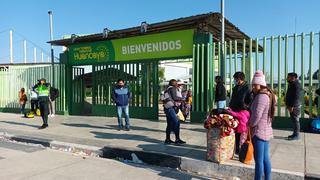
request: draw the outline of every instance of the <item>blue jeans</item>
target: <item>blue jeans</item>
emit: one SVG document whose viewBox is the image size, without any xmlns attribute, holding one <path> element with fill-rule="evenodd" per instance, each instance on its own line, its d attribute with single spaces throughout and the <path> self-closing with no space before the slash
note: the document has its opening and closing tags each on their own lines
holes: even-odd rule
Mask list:
<svg viewBox="0 0 320 180">
<path fill-rule="evenodd" d="M 226 100 L 222 101 L 218 101 L 216 107 L 217 105 L 217 109 L 222 109 L 226 108 Z"/>
<path fill-rule="evenodd" d="M 254 136 L 252 140 L 253 140 L 254 151 L 255 169 L 255 180 L 262 180 L 263 173 L 265 177 L 265 180 L 270 180 L 271 178 L 271 166 L 269 154 L 269 141 L 265 141 L 260 139 L 256 136 Z"/>
<path fill-rule="evenodd" d="M 170 135 L 172 131 L 175 133 L 176 139 L 177 140 L 181 139 L 180 138 L 180 121 L 178 119 L 175 111 L 174 108 L 165 108 L 164 110 L 166 115 L 167 121 L 166 135 L 166 139 L 168 140 L 170 139 Z"/>
<path fill-rule="evenodd" d="M 25 105 L 27 104 L 20 104 L 20 113 L 23 114 L 25 113 Z"/>
<path fill-rule="evenodd" d="M 129 107 L 128 105 L 126 106 L 117 106 L 117 110 L 118 126 L 119 128 L 123 128 L 122 114 L 124 111 L 125 117 L 126 128 L 130 128 L 129 115 Z"/>
</svg>

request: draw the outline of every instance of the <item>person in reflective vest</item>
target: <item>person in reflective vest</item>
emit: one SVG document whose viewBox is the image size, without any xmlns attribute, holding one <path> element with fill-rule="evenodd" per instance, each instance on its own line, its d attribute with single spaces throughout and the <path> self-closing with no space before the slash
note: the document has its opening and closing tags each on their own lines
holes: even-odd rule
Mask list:
<svg viewBox="0 0 320 180">
<path fill-rule="evenodd" d="M 50 86 L 52 86 L 48 83 L 46 83 L 46 79 L 42 78 L 44 79 L 40 79 L 40 81 L 34 88 L 37 93 L 38 93 L 38 97 L 40 108 L 41 116 L 43 121 L 43 125 L 38 129 L 44 129 L 48 127 L 48 123 L 49 105 L 49 98 Z"/>
</svg>

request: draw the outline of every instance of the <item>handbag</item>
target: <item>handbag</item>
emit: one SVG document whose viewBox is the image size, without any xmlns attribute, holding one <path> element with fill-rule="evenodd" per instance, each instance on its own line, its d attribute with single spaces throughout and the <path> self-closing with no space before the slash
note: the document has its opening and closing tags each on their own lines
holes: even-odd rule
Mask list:
<svg viewBox="0 0 320 180">
<path fill-rule="evenodd" d="M 179 108 L 178 114 L 177 112 L 177 117 L 179 120 L 184 122 L 186 120 L 181 110 Z"/>
<path fill-rule="evenodd" d="M 247 137 L 246 141 L 245 141 L 241 147 L 239 154 L 239 158 L 240 162 L 247 164 L 251 164 L 253 158 L 254 148 L 252 142 L 251 134 L 250 130 L 248 130 Z"/>
</svg>

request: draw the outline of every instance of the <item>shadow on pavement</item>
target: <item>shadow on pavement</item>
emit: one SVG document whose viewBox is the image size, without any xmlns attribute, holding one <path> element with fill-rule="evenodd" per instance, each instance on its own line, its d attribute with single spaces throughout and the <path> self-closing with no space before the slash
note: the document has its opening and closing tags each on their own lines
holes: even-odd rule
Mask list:
<svg viewBox="0 0 320 180">
<path fill-rule="evenodd" d="M 86 128 L 90 128 L 103 129 L 107 129 L 105 127 L 101 126 L 97 126 L 88 124 L 74 123 L 62 123 L 62 125 L 63 125 L 71 127 L 75 127 Z"/>
<path fill-rule="evenodd" d="M 147 128 L 143 127 L 135 126 L 130 126 L 131 131 L 132 130 L 139 131 L 144 131 L 159 132 L 164 132 L 162 133 L 166 132 L 164 130 L 156 129 Z M 118 126 L 116 125 L 106 125 L 106 129 L 112 129 L 117 130 Z"/>
<path fill-rule="evenodd" d="M 108 139 L 120 139 L 125 140 L 140 141 L 144 141 L 152 143 L 163 143 L 163 141 L 156 139 L 150 138 L 146 136 L 141 135 L 127 134 L 116 134 L 101 132 L 91 131 L 89 132 L 95 134 L 96 139 L 97 138 Z"/>
<path fill-rule="evenodd" d="M 39 125 L 32 125 L 24 123 L 9 121 L 0 121 L 0 123 L 5 123 L 14 125 L 27 126 L 35 128 L 39 128 L 40 126 L 41 125 L 37 126 Z"/>
</svg>

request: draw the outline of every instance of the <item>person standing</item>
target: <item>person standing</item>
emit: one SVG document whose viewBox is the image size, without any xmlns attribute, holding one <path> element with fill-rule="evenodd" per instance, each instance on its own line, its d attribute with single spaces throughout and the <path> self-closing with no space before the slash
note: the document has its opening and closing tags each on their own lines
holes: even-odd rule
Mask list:
<svg viewBox="0 0 320 180">
<path fill-rule="evenodd" d="M 262 71 L 257 71 L 254 75 L 252 82 L 253 92 L 254 95 L 250 110 L 251 110 L 251 116 L 248 125 L 251 130 L 252 140 L 254 148 L 255 172 L 254 180 L 262 180 L 263 173 L 266 180 L 271 180 L 271 165 L 269 153 L 269 140 L 273 137 L 272 122 L 274 115 L 276 102 L 276 98 L 272 90 L 268 88 L 265 79 L 265 77 Z"/>
<path fill-rule="evenodd" d="M 26 89 L 22 88 L 21 89 L 19 92 L 19 99 L 20 109 L 20 113 L 23 114 L 25 113 L 25 107 L 27 100 L 27 96 L 25 92 L 25 90 Z"/>
<path fill-rule="evenodd" d="M 112 94 L 112 98 L 113 100 L 116 104 L 117 112 L 118 124 L 118 128 L 119 132 L 123 128 L 122 113 L 126 114 L 125 115 L 125 131 L 130 131 L 129 112 L 129 106 L 130 92 L 128 87 L 126 85 L 125 87 L 125 82 L 123 79 L 119 79 L 117 82 L 117 86 L 113 89 Z"/>
<path fill-rule="evenodd" d="M 31 106 L 31 113 L 32 111 L 35 115 L 36 114 L 36 110 L 39 108 L 38 101 L 38 95 L 36 91 L 35 93 L 35 90 L 31 88 L 30 90 Z"/>
<path fill-rule="evenodd" d="M 40 78 L 40 83 L 36 84 L 34 88 L 37 93 L 38 93 L 38 97 L 40 108 L 41 116 L 43 121 L 43 125 L 38 129 L 44 129 L 48 127 L 48 123 L 49 105 L 49 100 L 50 84 L 46 82 L 46 79 L 42 78 L 41 80 Z"/>
<path fill-rule="evenodd" d="M 229 105 L 230 109 L 235 112 L 239 112 L 244 110 L 248 110 L 249 108 L 249 106 L 252 100 L 252 95 L 249 86 L 245 80 L 245 76 L 243 72 L 237 72 L 233 75 L 234 81 L 234 85 L 235 85 L 233 89 L 231 99 Z M 239 154 L 240 149 L 240 145 L 241 133 L 236 132 L 235 137 L 236 135 L 235 144 L 236 147 L 235 154 Z M 247 121 L 250 119 L 245 120 L 244 118 L 243 121 Z"/>
<path fill-rule="evenodd" d="M 169 82 L 169 86 L 166 90 L 164 94 L 164 98 L 163 101 L 164 105 L 164 109 L 166 116 L 167 121 L 166 134 L 165 144 L 169 144 L 173 143 L 178 144 L 185 144 L 186 142 L 180 139 L 180 123 L 177 117 L 175 108 L 176 109 L 180 108 L 179 107 L 179 105 L 182 100 L 182 98 L 176 94 L 178 94 L 178 84 L 176 80 L 172 78 Z M 170 137 L 172 130 L 175 134 L 176 140 L 172 141 Z"/>
<path fill-rule="evenodd" d="M 55 117 L 55 101 L 59 96 L 59 90 L 57 88 L 51 87 L 50 89 L 49 104 L 49 111 L 50 117 Z"/>
<path fill-rule="evenodd" d="M 288 110 L 290 114 L 290 117 L 292 121 L 293 125 L 293 134 L 289 136 L 288 135 L 288 140 L 297 140 L 299 139 L 300 127 L 299 117 L 301 112 L 300 113 L 301 103 L 301 95 L 302 91 L 301 86 L 299 82 L 298 77 L 296 73 L 292 72 L 293 73 L 288 73 L 287 77 L 288 85 L 288 89 L 286 94 L 285 103 Z"/>
<path fill-rule="evenodd" d="M 217 109 L 222 109 L 226 108 L 226 88 L 225 88 L 223 80 L 221 76 L 216 76 L 215 79 L 216 84 L 215 93 L 215 101 Z"/>
</svg>

